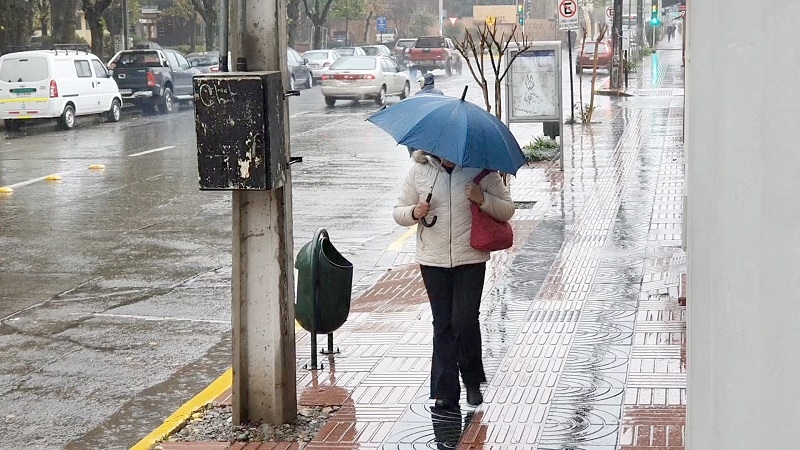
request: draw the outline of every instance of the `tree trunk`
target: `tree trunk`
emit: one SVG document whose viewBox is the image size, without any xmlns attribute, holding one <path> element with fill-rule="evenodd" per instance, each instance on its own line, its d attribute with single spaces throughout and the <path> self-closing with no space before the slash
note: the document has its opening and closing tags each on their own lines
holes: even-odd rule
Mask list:
<svg viewBox="0 0 800 450">
<path fill-rule="evenodd" d="M 300 11 L 300 0 L 288 0 L 287 5 L 287 13 L 288 21 L 287 25 L 288 39 L 288 47 L 295 47 L 299 27 L 301 22 Z"/>
<path fill-rule="evenodd" d="M 216 32 L 216 20 L 212 21 L 210 20 L 205 22 L 205 50 L 208 51 L 214 49 Z"/>
<path fill-rule="evenodd" d="M 196 51 L 197 37 L 197 32 L 196 27 L 197 23 L 196 18 L 192 18 L 191 20 L 190 18 L 190 28 L 191 32 L 190 43 L 190 52 L 193 52 L 192 53 Z"/>
<path fill-rule="evenodd" d="M 495 116 L 502 121 L 502 102 L 501 85 L 501 81 L 497 76 L 494 83 L 495 97 Z"/>
<path fill-rule="evenodd" d="M 51 2 L 51 13 L 54 42 L 64 44 L 75 43 L 75 31 L 77 7 L 77 0 L 61 0 Z"/>
<path fill-rule="evenodd" d="M 322 26 L 315 23 L 314 24 L 314 31 L 313 36 L 312 49 L 317 49 L 321 48 L 322 34 Z"/>
<path fill-rule="evenodd" d="M 349 18 L 346 17 L 345 20 L 346 20 L 345 29 L 345 36 L 346 42 L 344 43 L 348 46 L 352 45 L 351 41 L 350 43 L 349 28 Z"/>
<path fill-rule="evenodd" d="M 365 30 L 363 36 L 363 42 L 368 43 L 369 32 L 370 28 L 370 23 L 373 16 L 373 11 L 370 11 L 368 15 L 365 20 Z"/>
<path fill-rule="evenodd" d="M 103 42 L 103 33 L 104 29 L 99 16 L 92 11 L 91 13 L 86 13 L 87 21 L 91 34 L 91 45 L 92 53 L 99 56 L 104 55 Z"/>
</svg>

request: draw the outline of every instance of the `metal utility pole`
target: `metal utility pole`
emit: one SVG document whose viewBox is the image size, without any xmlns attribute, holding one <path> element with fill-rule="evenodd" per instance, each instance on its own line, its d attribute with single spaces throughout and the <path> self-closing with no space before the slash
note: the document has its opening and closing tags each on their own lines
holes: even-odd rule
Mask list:
<svg viewBox="0 0 800 450">
<path fill-rule="evenodd" d="M 622 0 L 614 0 L 613 4 L 612 33 L 612 62 L 611 89 L 621 89 L 622 79 L 621 75 L 623 67 L 622 54 L 622 19 L 623 7 Z"/>
<path fill-rule="evenodd" d="M 129 29 L 129 21 L 128 0 L 122 0 L 122 25 L 123 31 L 122 35 L 123 43 L 122 47 L 124 51 L 128 49 Z"/>
<path fill-rule="evenodd" d="M 443 0 L 439 0 L 438 2 L 439 16 L 439 35 L 442 36 L 444 35 L 443 30 L 444 15 Z"/>
<path fill-rule="evenodd" d="M 291 174 L 286 169 L 284 185 L 274 190 L 260 191 L 232 191 L 233 232 L 232 301 L 233 346 L 233 424 L 260 421 L 273 424 L 288 423 L 296 418 L 297 410 L 295 357 L 293 256 Z M 230 25 L 229 48 L 238 69 L 250 71 L 280 71 L 283 75 L 283 85 L 288 86 L 286 67 L 287 36 L 285 0 L 231 0 L 229 13 Z M 284 134 L 285 148 L 271 149 L 273 155 L 282 155 L 289 161 L 288 101 L 283 103 L 284 128 L 270 131 Z"/>
</svg>

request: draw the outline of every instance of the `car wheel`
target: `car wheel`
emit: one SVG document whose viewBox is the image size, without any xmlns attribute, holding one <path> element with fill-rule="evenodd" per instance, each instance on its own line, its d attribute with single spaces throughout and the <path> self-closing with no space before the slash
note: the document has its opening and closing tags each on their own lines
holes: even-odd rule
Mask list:
<svg viewBox="0 0 800 450">
<path fill-rule="evenodd" d="M 313 88 L 313 77 L 309 72 L 306 84 L 306 88 L 309 89 Z"/>
<path fill-rule="evenodd" d="M 456 66 L 456 73 L 459 75 L 461 75 L 463 70 L 463 63 L 461 59 L 460 58 Z"/>
<path fill-rule="evenodd" d="M 70 130 L 74 127 L 75 121 L 75 111 L 73 105 L 67 105 L 59 119 L 59 127 L 65 130 Z"/>
<path fill-rule="evenodd" d="M 327 96 L 325 96 L 325 102 L 327 106 L 332 107 L 334 106 L 336 102 L 336 98 Z"/>
<path fill-rule="evenodd" d="M 445 71 L 446 76 L 452 76 L 452 66 L 450 61 L 448 60 L 446 64 Z"/>
<path fill-rule="evenodd" d="M 403 100 L 409 97 L 410 93 L 410 83 L 406 80 L 404 88 L 400 95 L 400 99 Z"/>
<path fill-rule="evenodd" d="M 158 107 L 159 111 L 163 114 L 169 114 L 173 112 L 174 104 L 174 99 L 172 93 L 171 87 L 166 87 L 158 103 Z"/>
<path fill-rule="evenodd" d="M 375 99 L 375 103 L 380 106 L 384 106 L 386 99 L 386 86 L 382 86 L 381 89 L 380 93 L 378 95 Z"/>
<path fill-rule="evenodd" d="M 295 80 L 294 76 L 291 76 L 289 82 L 289 90 L 292 91 L 296 90 L 296 87 Z"/>
<path fill-rule="evenodd" d="M 109 122 L 118 122 L 121 117 L 121 102 L 117 99 L 113 99 L 111 107 L 106 113 L 106 120 Z"/>
<path fill-rule="evenodd" d="M 20 122 L 19 120 L 9 119 L 5 119 L 4 121 L 4 125 L 7 131 L 10 131 L 15 132 L 20 130 Z"/>
<path fill-rule="evenodd" d="M 581 74 L 582 72 L 582 67 L 578 66 L 576 66 L 575 71 L 576 74 Z"/>
</svg>

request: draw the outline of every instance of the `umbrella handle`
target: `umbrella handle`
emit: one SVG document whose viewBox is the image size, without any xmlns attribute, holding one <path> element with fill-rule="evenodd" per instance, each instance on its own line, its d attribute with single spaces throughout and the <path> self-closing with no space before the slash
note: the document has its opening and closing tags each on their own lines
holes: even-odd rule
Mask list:
<svg viewBox="0 0 800 450">
<path fill-rule="evenodd" d="M 433 216 L 431 222 L 428 222 L 426 217 L 421 218 L 421 223 L 426 227 L 430 227 L 434 226 L 437 220 L 437 216 Z M 433 192 L 429 193 L 426 199 L 426 203 L 430 203 L 430 201 L 432 198 L 432 193 Z"/>
</svg>

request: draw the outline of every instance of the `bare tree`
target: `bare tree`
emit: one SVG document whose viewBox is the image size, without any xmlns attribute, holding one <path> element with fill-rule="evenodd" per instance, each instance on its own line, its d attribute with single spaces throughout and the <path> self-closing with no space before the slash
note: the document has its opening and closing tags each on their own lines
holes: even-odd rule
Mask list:
<svg viewBox="0 0 800 450">
<path fill-rule="evenodd" d="M 519 54 L 531 48 L 530 44 L 525 34 L 521 33 L 522 43 L 517 38 L 517 28 L 515 24 L 510 33 L 503 32 L 498 36 L 497 24 L 491 25 L 484 24 L 478 26 L 478 42 L 467 29 L 464 39 L 456 44 L 457 49 L 467 64 L 473 77 L 482 90 L 485 104 L 487 111 L 492 112 L 492 105 L 489 98 L 489 81 L 486 77 L 485 69 L 486 69 L 485 53 L 488 53 L 494 78 L 494 113 L 496 117 L 502 120 L 502 97 L 501 92 L 502 82 L 505 78 L 513 62 Z M 517 53 L 511 56 L 507 53 L 512 42 L 516 44 Z M 504 58 L 510 58 L 507 64 L 503 63 Z"/>
<path fill-rule="evenodd" d="M 311 21 L 314 26 L 314 31 L 313 35 L 312 48 L 316 49 L 320 48 L 322 40 L 322 30 L 327 18 L 334 0 L 302 0 L 307 16 Z M 312 9 L 309 4 L 313 5 Z"/>
<path fill-rule="evenodd" d="M 288 20 L 287 24 L 288 40 L 288 47 L 294 47 L 298 34 L 298 28 L 301 22 L 301 16 L 300 12 L 301 0 L 287 0 L 287 14 Z"/>
<path fill-rule="evenodd" d="M 103 55 L 103 40 L 104 26 L 102 21 L 104 12 L 111 4 L 113 0 L 82 0 L 82 9 L 89 28 L 91 33 L 91 45 L 92 53 L 99 55 Z"/>
<path fill-rule="evenodd" d="M 409 36 L 409 32 L 413 16 L 416 11 L 426 9 L 422 1 L 418 0 L 408 0 L 404 1 L 394 0 L 393 1 L 387 2 L 389 18 L 393 21 L 401 36 L 405 37 Z"/>
<path fill-rule="evenodd" d="M 597 75 L 598 65 L 598 58 L 594 58 L 593 69 L 593 73 L 591 86 L 590 99 L 590 103 L 587 116 L 588 116 L 587 123 L 591 123 L 594 110 L 595 90 Z M 605 37 L 607 30 L 607 26 L 604 24 L 600 26 L 600 32 L 595 42 L 595 52 L 596 54 L 601 44 Z"/>
</svg>

